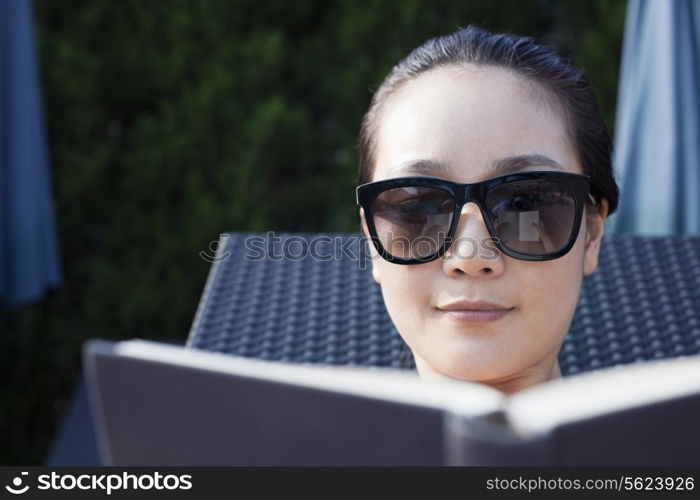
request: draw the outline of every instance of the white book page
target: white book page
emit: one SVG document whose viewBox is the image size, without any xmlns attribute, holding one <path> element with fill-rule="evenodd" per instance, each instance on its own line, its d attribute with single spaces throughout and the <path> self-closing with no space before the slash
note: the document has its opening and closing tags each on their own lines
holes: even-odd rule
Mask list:
<svg viewBox="0 0 700 500">
<path fill-rule="evenodd" d="M 505 407 L 508 419 L 516 432 L 523 436 L 530 436 L 549 431 L 557 425 L 643 405 L 657 401 L 667 400 L 700 392 L 700 354 L 611 367 L 551 381 L 529 388 L 506 399 Z"/>
<path fill-rule="evenodd" d="M 467 416 L 475 416 L 488 413 L 503 407 L 504 397 L 501 392 L 480 384 L 450 379 L 437 379 L 423 380 L 414 372 L 382 367 L 339 366 L 335 365 L 306 365 L 262 360 L 175 346 L 144 340 L 129 340 L 116 343 L 115 350 L 118 355 L 139 359 L 169 363 L 181 366 L 309 387 L 391 401 L 452 411 Z"/>
</svg>

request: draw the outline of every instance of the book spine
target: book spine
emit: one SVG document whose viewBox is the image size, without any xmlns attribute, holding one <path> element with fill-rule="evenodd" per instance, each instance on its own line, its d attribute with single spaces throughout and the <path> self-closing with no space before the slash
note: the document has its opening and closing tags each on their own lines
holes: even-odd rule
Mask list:
<svg viewBox="0 0 700 500">
<path fill-rule="evenodd" d="M 508 424 L 504 412 L 499 410 L 491 414 L 477 417 L 466 417 L 448 411 L 444 412 L 443 427 L 443 436 L 444 464 L 454 466 L 543 466 L 555 464 L 554 440 L 549 434 L 527 438 L 523 438 L 515 434 Z"/>
</svg>

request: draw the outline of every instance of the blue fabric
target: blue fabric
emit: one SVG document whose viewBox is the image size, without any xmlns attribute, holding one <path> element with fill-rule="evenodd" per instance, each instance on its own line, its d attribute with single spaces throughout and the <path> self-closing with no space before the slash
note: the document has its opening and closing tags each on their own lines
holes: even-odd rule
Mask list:
<svg viewBox="0 0 700 500">
<path fill-rule="evenodd" d="M 68 408 L 58 429 L 52 445 L 43 465 L 52 467 L 61 466 L 102 466 L 90 407 L 90 403 L 84 379 L 81 375 L 75 388 Z"/>
<path fill-rule="evenodd" d="M 616 123 L 614 163 L 621 192 L 618 212 L 611 216 L 606 229 L 612 232 L 660 235 L 700 234 L 700 96 L 700 3 L 693 0 L 629 0 L 623 48 Z"/>
<path fill-rule="evenodd" d="M 0 0 L 0 309 L 8 309 L 40 299 L 48 289 L 60 286 L 62 280 L 54 222 L 48 154 L 41 99 L 32 20 L 31 2 L 25 0 Z"/>
</svg>

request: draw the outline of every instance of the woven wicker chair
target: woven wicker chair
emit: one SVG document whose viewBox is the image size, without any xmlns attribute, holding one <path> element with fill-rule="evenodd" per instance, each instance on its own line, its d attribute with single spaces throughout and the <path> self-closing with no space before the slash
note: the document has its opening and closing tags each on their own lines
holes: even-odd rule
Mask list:
<svg viewBox="0 0 700 500">
<path fill-rule="evenodd" d="M 263 359 L 295 362 L 381 366 L 415 369 L 411 354 L 396 330 L 385 308 L 379 286 L 371 279 L 371 263 L 366 242 L 360 233 L 272 233 L 222 233 L 210 272 L 187 342 L 188 347 Z M 661 358 L 700 353 L 700 237 L 651 237 L 607 234 L 603 237 L 598 272 L 585 278 L 577 310 L 559 355 L 562 376 L 604 367 Z"/>
</svg>

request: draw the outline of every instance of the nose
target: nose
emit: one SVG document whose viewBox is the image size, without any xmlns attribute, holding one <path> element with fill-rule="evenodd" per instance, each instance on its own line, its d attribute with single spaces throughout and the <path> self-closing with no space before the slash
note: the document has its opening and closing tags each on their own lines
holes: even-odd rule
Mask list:
<svg viewBox="0 0 700 500">
<path fill-rule="evenodd" d="M 479 206 L 473 202 L 468 202 L 462 208 L 458 225 L 452 244 L 443 257 L 443 264 L 444 270 L 450 277 L 456 277 L 467 275 L 474 277 L 492 277 L 502 273 L 504 266 L 503 257 L 493 241 L 485 222 Z"/>
</svg>

